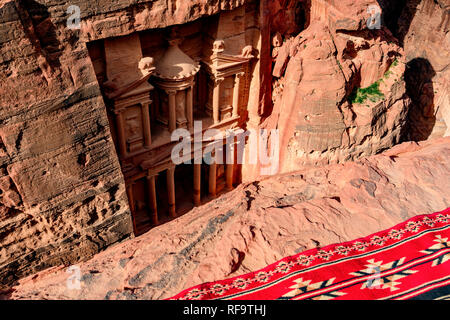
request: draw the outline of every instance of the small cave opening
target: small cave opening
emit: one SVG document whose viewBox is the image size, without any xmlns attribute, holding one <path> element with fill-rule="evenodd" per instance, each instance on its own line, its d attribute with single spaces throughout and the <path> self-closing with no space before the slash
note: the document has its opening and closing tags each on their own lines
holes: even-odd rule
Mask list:
<svg viewBox="0 0 450 320">
<path fill-rule="evenodd" d="M 309 1 L 298 1 L 295 8 L 295 20 L 300 32 L 308 27 L 310 23 L 310 18 L 311 2 Z"/>
<path fill-rule="evenodd" d="M 438 111 L 434 103 L 434 92 L 433 79 L 436 73 L 429 61 L 423 58 L 417 58 L 408 62 L 404 76 L 406 87 L 406 91 L 411 100 L 411 104 L 407 116 L 407 121 L 401 137 L 401 142 L 410 141 L 423 141 L 429 139 L 431 135 L 439 134 L 440 128 L 436 126 L 437 120 L 436 116 Z"/>
</svg>

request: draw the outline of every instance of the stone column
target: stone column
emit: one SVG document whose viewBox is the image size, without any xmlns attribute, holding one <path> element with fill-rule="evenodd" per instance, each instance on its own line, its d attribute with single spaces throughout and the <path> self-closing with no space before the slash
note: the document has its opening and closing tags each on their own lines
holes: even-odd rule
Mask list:
<svg viewBox="0 0 450 320">
<path fill-rule="evenodd" d="M 229 190 L 229 191 L 233 189 L 233 184 L 234 168 L 234 164 L 227 164 L 226 167 L 226 182 L 227 190 Z"/>
<path fill-rule="evenodd" d="M 129 203 L 129 205 L 131 213 L 133 226 L 134 232 L 135 234 L 137 231 L 135 217 L 135 209 L 134 202 L 133 189 L 132 191 L 133 185 L 134 183 L 132 182 L 126 185 L 126 190 Z"/>
<path fill-rule="evenodd" d="M 125 132 L 125 128 L 123 119 L 123 115 L 121 111 L 122 110 L 118 111 L 114 111 L 115 115 L 116 125 L 118 137 L 118 141 L 119 147 L 120 156 L 125 157 L 127 154 L 126 141 Z"/>
<path fill-rule="evenodd" d="M 186 100 L 186 114 L 188 125 L 187 123 L 188 130 L 192 130 L 193 128 L 193 85 L 187 89 Z"/>
<path fill-rule="evenodd" d="M 158 223 L 158 219 L 157 204 L 156 187 L 155 182 L 156 176 L 152 175 L 147 177 L 148 197 L 150 201 L 149 205 L 151 213 L 152 223 L 155 225 L 159 224 Z"/>
<path fill-rule="evenodd" d="M 214 85 L 213 96 L 213 116 L 214 124 L 218 124 L 220 121 L 220 100 L 221 84 L 224 79 L 222 78 L 217 78 L 215 81 Z"/>
<path fill-rule="evenodd" d="M 240 91 L 240 79 L 242 75 L 242 73 L 239 73 L 235 75 L 235 78 L 233 94 L 233 104 L 232 115 L 233 117 L 237 117 L 238 115 L 239 102 L 240 96 L 239 97 Z"/>
<path fill-rule="evenodd" d="M 197 106 L 198 108 L 203 109 L 204 105 L 206 104 L 204 92 L 207 85 L 204 80 L 203 73 L 201 72 L 199 72 L 198 79 L 198 85 L 196 86 L 195 87 L 197 91 Z"/>
<path fill-rule="evenodd" d="M 213 197 L 217 196 L 216 195 L 216 189 L 217 185 L 216 181 L 217 169 L 217 164 L 215 163 L 211 164 L 210 163 L 209 172 L 209 194 Z"/>
<path fill-rule="evenodd" d="M 145 104 L 141 104 L 141 111 L 143 124 L 144 142 L 144 147 L 150 147 L 151 143 L 151 131 L 150 122 L 149 109 L 149 105 Z"/>
<path fill-rule="evenodd" d="M 201 164 L 194 164 L 194 184 L 193 193 L 194 193 L 193 197 L 194 205 L 197 206 L 201 205 Z"/>
<path fill-rule="evenodd" d="M 167 183 L 168 197 L 169 213 L 170 217 L 176 217 L 175 195 L 175 183 L 174 178 L 175 166 L 174 166 L 167 169 Z"/>
<path fill-rule="evenodd" d="M 175 129 L 176 131 L 176 94 L 177 90 L 169 90 L 165 92 L 168 94 L 169 108 L 168 113 L 169 131 L 172 133 Z"/>
<path fill-rule="evenodd" d="M 236 159 L 236 137 L 234 131 L 233 133 L 229 133 L 227 132 L 226 142 L 225 146 L 226 154 L 226 168 L 225 166 L 226 173 L 225 171 L 226 177 L 226 186 L 229 191 L 233 189 L 234 175 Z"/>
</svg>

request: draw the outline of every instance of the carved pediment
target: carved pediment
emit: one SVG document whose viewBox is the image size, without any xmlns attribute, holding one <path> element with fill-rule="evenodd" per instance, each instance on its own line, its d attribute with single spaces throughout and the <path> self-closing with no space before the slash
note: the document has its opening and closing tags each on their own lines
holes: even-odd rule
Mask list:
<svg viewBox="0 0 450 320">
<path fill-rule="evenodd" d="M 153 86 L 148 83 L 148 80 L 152 74 L 151 72 L 132 82 L 120 88 L 118 88 L 116 84 L 112 81 L 108 81 L 103 84 L 105 94 L 109 99 L 113 99 L 115 100 L 131 96 L 140 94 L 146 91 L 149 91 L 153 89 Z"/>
<path fill-rule="evenodd" d="M 251 58 L 248 58 L 239 56 L 235 56 L 222 53 L 217 53 L 219 54 L 214 54 L 211 58 L 211 63 L 214 68 L 215 69 L 219 71 L 219 70 L 223 70 L 229 68 L 241 65 L 248 63 Z"/>
<path fill-rule="evenodd" d="M 254 58 L 253 53 L 253 49 L 251 46 L 247 46 L 242 49 L 241 55 L 233 55 L 225 53 L 224 41 L 220 40 L 216 40 L 213 45 L 213 53 L 207 58 L 202 61 L 206 66 L 209 73 L 216 75 L 221 74 L 225 74 L 241 72 L 244 67 L 250 60 Z"/>
</svg>

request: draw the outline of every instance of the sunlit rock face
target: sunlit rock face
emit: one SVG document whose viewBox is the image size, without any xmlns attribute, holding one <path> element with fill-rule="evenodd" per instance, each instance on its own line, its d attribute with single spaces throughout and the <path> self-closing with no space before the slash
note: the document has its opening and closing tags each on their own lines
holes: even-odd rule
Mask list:
<svg viewBox="0 0 450 320">
<path fill-rule="evenodd" d="M 448 94 L 448 47 L 449 9 L 443 3 L 430 1 L 306 1 L 308 18 L 299 33 L 281 29 L 272 39 L 273 75 L 273 110 L 263 123 L 264 128 L 279 128 L 281 151 L 281 172 L 288 172 L 305 166 L 346 161 L 377 153 L 393 146 L 400 141 L 419 141 L 446 135 L 446 119 L 449 107 Z M 371 6 L 386 11 L 381 13 L 379 27 L 371 29 Z M 440 48 L 438 43 L 442 43 L 445 48 Z"/>
<path fill-rule="evenodd" d="M 141 44 L 141 50 L 129 50 L 144 62 L 141 68 L 150 68 L 162 58 L 168 47 L 160 38 L 173 26 L 179 26 L 186 40 L 179 47 L 196 66 L 202 49 L 218 42 L 225 46 L 229 59 L 251 58 L 240 82 L 239 128 L 279 129 L 280 174 L 319 165 L 344 162 L 379 153 L 403 141 L 419 141 L 449 135 L 450 125 L 449 90 L 449 5 L 443 0 L 379 0 L 259 0 L 138 0 L 100 1 L 0 0 L 0 285 L 9 285 L 22 277 L 53 266 L 71 264 L 91 257 L 103 249 L 134 236 L 133 217 L 115 132 L 108 118 L 105 87 L 102 77 L 108 73 L 100 58 L 105 52 L 101 44 L 122 37 L 132 38 Z M 227 257 L 218 259 L 217 265 L 200 264 L 193 277 L 167 288 L 165 296 L 188 285 L 259 267 L 293 251 L 279 249 L 275 254 L 263 243 L 253 251 L 240 243 L 226 248 Z M 224 215 L 239 195 L 229 201 L 220 198 L 209 207 L 194 211 L 209 218 L 200 221 L 214 223 L 215 209 L 221 206 Z M 261 180 L 259 167 L 244 164 L 240 177 L 243 182 Z M 372 12 L 367 8 L 377 5 L 386 12 L 381 28 L 369 28 Z M 79 6 L 81 20 L 79 29 L 68 29 L 69 5 Z M 441 203 L 423 208 L 418 202 L 410 202 L 411 214 L 441 209 Z M 128 64 L 117 69 L 125 87 L 130 81 Z M 211 252 L 216 244 L 211 244 L 199 255 L 212 263 L 215 258 Z M 381 164 L 401 171 L 411 164 L 393 161 Z M 290 225 L 297 218 L 290 213 L 279 225 Z M 372 190 L 372 183 L 353 182 L 362 190 Z M 344 232 L 349 238 L 374 231 L 368 227 L 356 234 Z M 447 149 L 432 155 L 440 164 Z M 310 246 L 311 240 L 297 241 L 298 249 Z M 363 202 L 371 195 L 360 193 L 357 200 Z M 235 210 L 248 211 L 252 206 L 245 204 Z M 151 257 L 164 256 L 164 246 Z M 240 191 L 246 197 L 256 187 Z M 324 236 L 322 243 L 340 240 Z M 163 297 L 157 290 L 145 296 Z M 215 27 L 202 23 L 211 17 Z M 440 188 L 429 192 L 438 199 Z M 315 178 L 311 177 L 305 184 L 316 185 Z M 241 252 L 245 252 L 249 258 L 243 264 Z M 177 249 L 184 240 L 169 245 Z M 155 161 L 164 153 L 155 150 Z M 245 237 L 256 237 L 249 228 Z M 445 168 L 438 167 L 437 172 L 445 173 Z M 285 186 L 275 181 L 280 191 Z M 328 197 L 326 191 L 316 197 Z M 424 190 L 412 190 L 419 195 Z M 371 171 L 369 179 L 377 176 Z M 176 219 L 172 224 L 182 226 Z"/>
<path fill-rule="evenodd" d="M 277 91 L 274 98 L 274 111 L 267 121 L 268 127 L 277 126 L 281 131 L 281 145 L 288 147 L 283 149 L 281 171 L 290 171 L 305 165 L 338 162 L 376 153 L 397 143 L 400 137 L 400 130 L 405 122 L 409 101 L 405 93 L 405 84 L 401 78 L 404 70 L 404 56 L 394 37 L 386 29 L 370 30 L 367 26 L 367 7 L 376 3 L 368 1 L 341 3 L 334 3 L 322 1 L 311 1 L 311 24 L 294 38 L 287 39 L 281 48 L 282 54 L 276 58 L 274 73 Z M 380 81 L 379 89 L 386 99 L 352 101 L 351 96 L 355 89 L 368 87 Z"/>
</svg>

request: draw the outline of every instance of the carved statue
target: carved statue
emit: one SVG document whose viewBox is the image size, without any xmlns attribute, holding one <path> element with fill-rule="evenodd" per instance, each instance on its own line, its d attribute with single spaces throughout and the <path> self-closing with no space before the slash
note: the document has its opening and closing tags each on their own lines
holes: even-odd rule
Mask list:
<svg viewBox="0 0 450 320">
<path fill-rule="evenodd" d="M 248 58 L 254 58 L 253 51 L 253 47 L 250 45 L 246 46 L 242 49 L 242 52 L 241 57 Z"/>
<path fill-rule="evenodd" d="M 127 119 L 126 120 L 127 139 L 128 141 L 132 141 L 137 138 L 139 138 L 139 128 L 140 128 L 137 116 L 134 116 Z"/>
<path fill-rule="evenodd" d="M 224 51 L 225 49 L 225 44 L 223 40 L 215 40 L 213 44 L 213 52 L 215 53 L 219 53 Z"/>
<path fill-rule="evenodd" d="M 138 67 L 140 71 L 144 77 L 149 74 L 150 74 L 155 70 L 154 63 L 154 58 L 150 57 L 143 57 L 139 62 Z"/>
<path fill-rule="evenodd" d="M 278 32 L 273 36 L 272 41 L 273 48 L 274 47 L 281 47 L 283 40 L 282 35 Z"/>
</svg>

